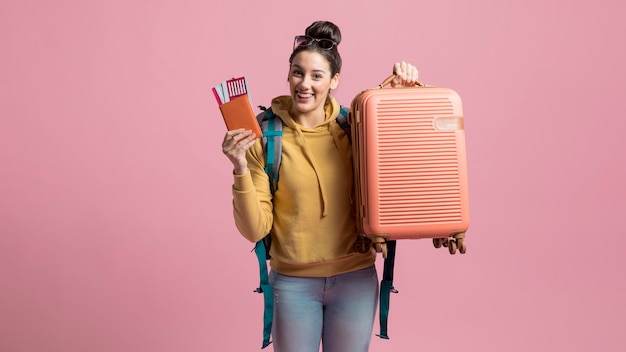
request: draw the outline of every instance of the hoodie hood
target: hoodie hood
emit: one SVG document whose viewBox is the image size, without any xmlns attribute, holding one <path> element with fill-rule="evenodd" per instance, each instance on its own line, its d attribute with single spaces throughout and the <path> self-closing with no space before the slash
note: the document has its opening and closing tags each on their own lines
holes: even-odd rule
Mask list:
<svg viewBox="0 0 626 352">
<path fill-rule="evenodd" d="M 321 199 L 322 207 L 321 211 L 323 216 L 327 216 L 327 192 L 317 164 L 305 136 L 304 130 L 308 133 L 330 133 L 336 146 L 339 151 L 344 150 L 346 146 L 339 146 L 342 142 L 340 136 L 343 132 L 340 126 L 336 123 L 336 119 L 340 112 L 340 106 L 333 97 L 329 95 L 324 105 L 325 113 L 325 121 L 319 125 L 313 128 L 306 128 L 296 123 L 290 114 L 293 104 L 291 96 L 280 96 L 273 99 L 271 104 L 272 110 L 283 122 L 284 126 L 294 130 L 297 135 L 296 142 L 300 147 L 304 156 L 315 172 L 318 183 L 319 192 Z M 351 172 L 352 167 L 350 157 L 341 152 L 345 167 Z"/>
<path fill-rule="evenodd" d="M 290 112 L 293 106 L 293 99 L 289 96 L 280 96 L 273 99 L 271 104 L 272 110 L 277 116 L 279 116 L 286 126 L 296 129 L 300 129 L 302 127 L 296 123 L 291 116 Z M 327 99 L 324 106 L 325 112 L 325 121 L 316 127 L 317 128 L 328 125 L 338 117 L 340 109 L 340 106 L 332 96 L 328 95 Z"/>
</svg>

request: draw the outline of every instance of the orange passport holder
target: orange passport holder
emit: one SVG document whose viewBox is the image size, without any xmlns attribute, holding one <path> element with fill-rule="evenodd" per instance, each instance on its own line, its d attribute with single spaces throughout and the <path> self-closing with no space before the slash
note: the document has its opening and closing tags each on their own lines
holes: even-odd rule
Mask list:
<svg viewBox="0 0 626 352">
<path fill-rule="evenodd" d="M 228 130 L 234 130 L 242 128 L 246 130 L 251 130 L 259 139 L 263 136 L 259 125 L 257 121 L 256 116 L 253 111 L 249 100 L 246 93 L 235 98 L 228 102 L 219 105 L 220 110 Z"/>
</svg>

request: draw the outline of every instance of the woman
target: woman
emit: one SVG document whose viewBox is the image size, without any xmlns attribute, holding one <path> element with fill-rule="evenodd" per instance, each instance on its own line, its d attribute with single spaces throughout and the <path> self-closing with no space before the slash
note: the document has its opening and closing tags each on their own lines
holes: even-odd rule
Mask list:
<svg viewBox="0 0 626 352">
<path fill-rule="evenodd" d="M 378 281 L 374 262 L 376 253 L 358 253 L 354 246 L 358 236 L 352 210 L 352 154 L 349 138 L 335 120 L 341 107 L 329 93 L 339 85 L 341 58 L 337 48 L 341 40 L 340 29 L 331 22 L 319 21 L 307 27 L 304 36 L 296 36 L 288 77 L 290 95 L 272 99 L 272 111 L 283 121 L 282 158 L 278 188 L 272 196 L 267 175 L 264 171 L 265 159 L 262 145 L 250 131 L 236 130 L 227 132 L 223 142 L 223 152 L 234 165 L 233 205 L 236 225 L 243 236 L 252 242 L 257 242 L 270 232 L 272 237 L 270 282 L 274 291 L 274 322 L 272 333 L 275 352 L 318 352 L 321 340 L 324 352 L 368 351 L 378 296 Z M 410 86 L 417 81 L 417 68 L 402 61 L 394 65 L 395 78 L 391 86 Z"/>
</svg>

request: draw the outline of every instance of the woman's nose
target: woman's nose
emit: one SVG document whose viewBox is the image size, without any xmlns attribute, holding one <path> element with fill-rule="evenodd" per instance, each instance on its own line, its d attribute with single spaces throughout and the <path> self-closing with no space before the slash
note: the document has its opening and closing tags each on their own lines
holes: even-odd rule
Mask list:
<svg viewBox="0 0 626 352">
<path fill-rule="evenodd" d="M 311 86 L 312 78 L 310 76 L 306 75 L 302 78 L 300 85 L 307 88 Z"/>
</svg>

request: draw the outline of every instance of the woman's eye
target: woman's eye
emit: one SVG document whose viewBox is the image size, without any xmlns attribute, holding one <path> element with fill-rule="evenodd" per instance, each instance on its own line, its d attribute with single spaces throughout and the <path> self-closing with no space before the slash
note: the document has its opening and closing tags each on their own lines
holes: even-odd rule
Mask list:
<svg viewBox="0 0 626 352">
<path fill-rule="evenodd" d="M 302 76 L 302 72 L 297 70 L 293 70 L 295 71 L 292 71 L 292 75 L 297 76 Z"/>
</svg>

